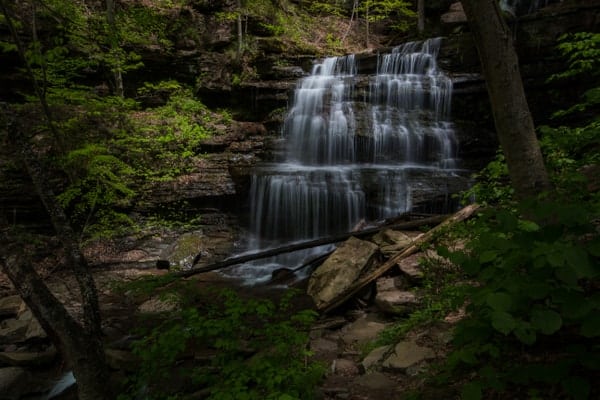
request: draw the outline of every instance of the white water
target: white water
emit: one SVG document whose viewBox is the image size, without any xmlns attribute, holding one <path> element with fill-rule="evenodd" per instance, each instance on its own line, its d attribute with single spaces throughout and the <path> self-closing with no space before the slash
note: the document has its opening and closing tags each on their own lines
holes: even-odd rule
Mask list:
<svg viewBox="0 0 600 400">
<path fill-rule="evenodd" d="M 456 164 L 457 145 L 449 115 L 451 106 L 452 82 L 438 67 L 436 61 L 441 39 L 432 39 L 425 42 L 412 42 L 397 47 L 390 54 L 379 55 L 377 73 L 370 77 L 364 100 L 356 100 L 358 70 L 354 55 L 327 58 L 314 66 L 311 75 L 299 81 L 281 133 L 286 141 L 285 162 L 263 165 L 255 169 L 250 192 L 250 213 L 251 249 L 262 249 L 286 242 L 300 241 L 349 231 L 362 220 L 371 221 L 396 216 L 412 208 L 412 191 L 423 182 L 415 182 L 414 175 L 425 176 L 429 173 L 446 174 L 451 177 Z M 234 267 L 228 272 L 257 282 L 268 278 L 275 268 L 294 268 L 323 249 L 313 250 Z"/>
</svg>

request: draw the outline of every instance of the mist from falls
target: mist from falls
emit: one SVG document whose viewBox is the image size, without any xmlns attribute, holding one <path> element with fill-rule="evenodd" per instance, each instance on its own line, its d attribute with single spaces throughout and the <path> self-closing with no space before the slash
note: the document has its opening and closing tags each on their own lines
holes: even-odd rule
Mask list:
<svg viewBox="0 0 600 400">
<path fill-rule="evenodd" d="M 396 216 L 410 210 L 413 205 L 414 193 L 431 174 L 451 176 L 456 165 L 457 143 L 450 118 L 452 82 L 437 66 L 437 56 L 442 39 L 437 38 L 421 42 L 411 42 L 394 48 L 390 53 L 379 55 L 376 75 L 368 77 L 367 88 L 363 83 L 358 93 L 360 76 L 354 55 L 327 58 L 313 67 L 311 74 L 299 81 L 282 129 L 285 148 L 282 161 L 259 166 L 254 172 L 250 193 L 250 229 L 252 238 L 249 247 L 258 250 L 284 243 L 316 238 L 349 231 L 361 221 L 370 222 Z M 258 280 L 269 277 L 272 270 L 283 267 L 293 268 L 324 249 L 315 249 L 233 268 L 232 274 Z"/>
</svg>

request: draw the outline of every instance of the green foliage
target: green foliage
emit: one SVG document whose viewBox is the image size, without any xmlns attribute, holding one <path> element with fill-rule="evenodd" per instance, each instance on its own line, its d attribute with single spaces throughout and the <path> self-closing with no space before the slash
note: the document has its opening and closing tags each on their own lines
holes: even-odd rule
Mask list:
<svg viewBox="0 0 600 400">
<path fill-rule="evenodd" d="M 400 319 L 382 331 L 373 346 L 392 345 L 403 339 L 408 332 L 418 327 L 441 321 L 450 312 L 455 310 L 464 303 L 468 287 L 466 284 L 456 284 L 461 278 L 461 272 L 454 266 L 440 258 L 425 257 L 420 259 L 419 263 L 423 273 L 423 278 L 419 290 L 420 304 L 419 308 L 411 312 L 404 318 Z M 455 233 L 446 232 L 438 240 L 446 240 Z"/>
<path fill-rule="evenodd" d="M 416 17 L 416 13 L 412 9 L 412 5 L 410 2 L 403 0 L 364 0 L 359 3 L 358 11 L 362 12 L 365 18 L 372 22 L 380 21 L 388 19 L 393 20 L 393 27 L 400 31 L 406 31 L 409 27 Z"/>
<path fill-rule="evenodd" d="M 549 79 L 550 82 L 558 82 L 573 81 L 577 79 L 585 81 L 587 89 L 582 95 L 578 103 L 565 110 L 560 110 L 554 113 L 553 118 L 561 118 L 592 109 L 597 109 L 600 104 L 600 71 L 600 34 L 596 33 L 578 32 L 580 33 L 562 35 L 559 39 L 558 50 L 568 63 L 568 67 L 565 71 L 552 75 Z"/>
<path fill-rule="evenodd" d="M 557 382 L 573 379 L 587 383 L 600 366 L 589 362 L 590 358 L 600 356 L 600 349 L 586 340 L 600 336 L 597 322 L 600 312 L 600 298 L 594 289 L 600 275 L 600 237 L 592 222 L 600 216 L 600 210 L 595 203 L 575 203 L 556 200 L 523 204 L 517 209 L 498 209 L 486 212 L 467 226 L 471 239 L 466 250 L 455 252 L 440 248 L 440 253 L 462 267 L 465 272 L 479 284 L 469 289 L 468 318 L 460 322 L 455 332 L 455 350 L 448 359 L 448 368 L 455 372 L 460 368 L 476 372 L 477 380 L 463 389 L 463 398 L 483 398 L 472 395 L 483 390 L 501 392 L 510 386 L 513 394 L 519 388 L 535 387 L 540 384 L 553 385 Z M 514 351 L 520 347 L 526 347 L 532 362 L 522 358 Z M 564 342 L 580 345 L 578 352 L 562 351 Z M 569 389 L 550 386 L 544 390 L 561 390 L 571 398 L 582 398 L 573 395 Z M 535 354 L 539 349 L 554 354 L 549 358 Z M 539 376 L 534 371 L 543 368 L 550 374 Z M 549 375 L 553 380 L 545 382 Z"/>
<path fill-rule="evenodd" d="M 134 346 L 134 351 L 142 361 L 140 370 L 133 381 L 131 392 L 134 398 L 141 388 L 145 388 L 144 398 L 161 399 L 179 395 L 168 391 L 168 383 L 172 377 L 186 375 L 193 386 L 206 389 L 210 393 L 207 398 L 212 400 L 223 399 L 311 399 L 314 395 L 314 389 L 324 371 L 320 365 L 305 361 L 310 354 L 305 348 L 308 338 L 307 329 L 316 317 L 316 312 L 306 310 L 290 314 L 291 292 L 277 305 L 267 300 L 242 299 L 229 290 L 211 294 L 213 300 L 202 310 L 193 307 L 184 309 L 176 318 L 171 318 L 150 332 Z M 199 363 L 182 371 L 176 367 L 177 361 L 185 352 L 195 350 L 212 355 L 205 364 Z"/>
<path fill-rule="evenodd" d="M 499 151 L 494 160 L 489 163 L 484 169 L 472 176 L 475 181 L 471 188 L 463 193 L 462 197 L 463 203 L 467 203 L 474 201 L 482 205 L 505 203 L 510 201 L 514 193 L 514 189 L 509 185 L 508 174 L 508 170 L 503 153 Z"/>
<path fill-rule="evenodd" d="M 133 169 L 110 153 L 107 148 L 96 144 L 88 144 L 84 147 L 69 152 L 65 158 L 64 163 L 65 168 L 73 173 L 76 180 L 62 193 L 58 197 L 59 202 L 69 213 L 73 221 L 84 233 L 95 234 L 119 231 L 118 227 L 125 228 L 130 227 L 132 223 L 125 213 L 117 211 L 117 207 L 126 207 L 136 193 L 128 185 L 127 177 L 133 175 Z"/>
</svg>

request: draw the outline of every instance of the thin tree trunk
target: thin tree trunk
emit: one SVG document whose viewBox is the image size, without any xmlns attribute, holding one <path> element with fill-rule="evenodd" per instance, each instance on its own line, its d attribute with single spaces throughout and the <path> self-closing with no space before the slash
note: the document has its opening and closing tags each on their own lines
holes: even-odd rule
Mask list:
<svg viewBox="0 0 600 400">
<path fill-rule="evenodd" d="M 238 10 L 237 19 L 237 28 L 238 42 L 237 57 L 239 63 L 241 60 L 242 55 L 243 51 L 243 46 L 242 13 L 242 4 L 241 0 L 237 0 L 237 6 Z"/>
<path fill-rule="evenodd" d="M 425 0 L 418 0 L 417 5 L 417 9 L 418 21 L 417 25 L 418 31 L 419 33 L 423 33 L 425 28 Z"/>
<path fill-rule="evenodd" d="M 107 21 L 109 28 L 109 38 L 111 42 L 111 49 L 116 50 L 118 46 L 116 33 L 115 10 L 115 5 L 114 0 L 106 0 L 106 13 Z M 114 61 L 113 72 L 115 84 L 115 94 L 120 97 L 124 97 L 124 86 L 122 73 L 122 69 L 120 61 L 117 57 Z"/>
<path fill-rule="evenodd" d="M 369 36 L 370 30 L 369 11 L 369 0 L 367 0 L 366 5 L 365 15 L 366 27 L 366 47 L 369 48 L 370 44 L 370 40 Z"/>
<path fill-rule="evenodd" d="M 551 188 L 536 135 L 532 118 L 525 95 L 519 68 L 518 58 L 513 44 L 512 35 L 503 18 L 496 0 L 462 0 L 463 7 L 475 39 L 491 103 L 497 133 L 506 158 L 510 178 L 518 198 L 530 197 Z"/>
</svg>

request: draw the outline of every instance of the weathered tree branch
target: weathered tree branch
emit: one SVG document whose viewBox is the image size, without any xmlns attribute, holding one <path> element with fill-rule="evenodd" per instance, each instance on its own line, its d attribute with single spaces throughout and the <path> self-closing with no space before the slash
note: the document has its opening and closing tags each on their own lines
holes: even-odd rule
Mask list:
<svg viewBox="0 0 600 400">
<path fill-rule="evenodd" d="M 447 226 L 464 220 L 468 218 L 479 209 L 480 205 L 474 204 L 462 209 L 445 220 L 444 222 L 415 239 L 412 244 L 370 272 L 366 275 L 362 276 L 343 293 L 319 308 L 326 313 L 331 311 L 344 303 L 351 298 L 363 288 L 371 282 L 381 276 L 400 261 L 405 258 L 417 252 L 422 244 L 426 243 L 431 240 L 434 236 Z"/>
<path fill-rule="evenodd" d="M 230 266 L 260 259 L 324 245 L 340 242 L 345 240 L 352 236 L 361 237 L 372 235 L 384 229 L 414 229 L 422 226 L 438 224 L 447 217 L 442 215 L 411 221 L 362 230 L 354 232 L 350 232 L 324 238 L 317 239 L 288 245 L 255 253 L 228 259 L 209 265 L 175 273 L 173 274 L 178 277 L 187 277 L 202 273 L 220 269 Z M 198 254 L 193 261 L 193 265 L 197 264 L 200 258 L 200 254 Z"/>
</svg>

